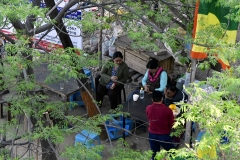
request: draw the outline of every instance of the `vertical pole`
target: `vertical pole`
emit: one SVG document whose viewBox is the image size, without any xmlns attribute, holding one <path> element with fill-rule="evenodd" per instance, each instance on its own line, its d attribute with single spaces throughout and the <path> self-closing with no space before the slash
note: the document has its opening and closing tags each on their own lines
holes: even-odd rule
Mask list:
<svg viewBox="0 0 240 160">
<path fill-rule="evenodd" d="M 185 142 L 186 144 L 190 144 L 191 140 L 191 129 L 192 123 L 191 121 L 187 121 L 186 124 L 185 138 Z M 191 70 L 190 79 L 190 83 L 194 82 L 195 78 L 196 70 L 196 59 L 192 59 L 191 62 Z"/>
<path fill-rule="evenodd" d="M 196 73 L 196 59 L 192 59 L 191 62 L 191 68 L 190 81 L 191 83 L 194 82 Z"/>
<path fill-rule="evenodd" d="M 102 53 L 103 55 L 102 50 L 102 42 L 103 44 L 102 35 L 102 24 L 100 27 L 99 39 L 98 44 L 98 50 L 99 56 L 98 57 L 99 67 L 101 70 L 102 62 Z M 104 16 L 104 8 L 101 8 L 101 13 L 100 18 Z"/>
<path fill-rule="evenodd" d="M 0 118 L 3 118 L 3 103 L 1 103 L 0 106 Z"/>
<path fill-rule="evenodd" d="M 10 109 L 11 105 L 12 104 L 8 103 L 8 107 L 7 116 L 7 121 L 11 121 L 12 117 Z"/>
<path fill-rule="evenodd" d="M 28 114 L 24 112 L 25 113 L 24 116 L 25 114 L 24 119 L 24 129 L 25 133 L 26 131 L 30 132 L 31 130 L 31 122 L 30 115 L 26 115 Z M 29 80 L 27 72 L 25 68 L 23 68 L 23 71 L 22 69 L 25 81 L 28 81 Z"/>
<path fill-rule="evenodd" d="M 122 114 L 123 118 L 123 140 L 125 140 L 125 116 L 123 115 Z"/>
<path fill-rule="evenodd" d="M 38 148 L 36 152 L 36 160 L 38 160 Z M 37 139 L 37 148 L 40 146 L 39 145 L 39 139 Z"/>
<path fill-rule="evenodd" d="M 24 122 L 23 129 L 24 127 L 24 132 L 27 132 L 28 130 L 28 118 L 26 114 L 24 114 Z"/>
</svg>

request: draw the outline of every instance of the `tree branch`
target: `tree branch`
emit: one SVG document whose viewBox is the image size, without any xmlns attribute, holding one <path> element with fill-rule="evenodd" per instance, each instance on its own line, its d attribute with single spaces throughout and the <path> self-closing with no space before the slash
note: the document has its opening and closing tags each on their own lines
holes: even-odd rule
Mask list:
<svg viewBox="0 0 240 160">
<path fill-rule="evenodd" d="M 125 5 L 120 2 L 119 2 L 116 0 L 114 0 L 115 2 L 119 4 L 119 5 L 123 7 L 134 14 L 139 17 L 142 21 L 151 26 L 157 31 L 161 33 L 163 33 L 163 30 L 157 26 L 153 23 L 148 20 L 141 15 L 140 15 L 134 11 L 134 10 L 129 7 Z"/>
<path fill-rule="evenodd" d="M 161 2 L 169 6 L 169 5 L 174 6 L 179 6 L 191 8 L 195 8 L 195 6 L 187 5 L 183 4 L 179 4 L 168 2 L 164 0 L 160 0 Z"/>
<path fill-rule="evenodd" d="M 73 6 L 77 3 L 81 1 L 78 0 L 70 0 L 72 1 L 68 1 L 70 2 L 66 4 L 63 8 L 53 20 L 56 21 L 58 21 L 63 18 L 66 12 Z M 36 34 L 46 31 L 48 29 L 52 28 L 53 26 L 53 24 L 49 23 L 47 24 L 46 24 L 42 26 L 38 27 L 40 28 L 35 29 L 35 32 L 34 31 L 34 30 L 29 31 L 30 33 L 34 33 L 33 32 Z"/>
<path fill-rule="evenodd" d="M 164 0 L 160 0 L 163 4 L 167 5 L 169 9 L 170 9 L 172 13 L 182 21 L 183 21 L 183 24 L 186 24 L 189 20 L 185 17 L 184 17 L 180 11 L 165 1 Z M 184 28 L 186 28 L 185 26 Z"/>
<path fill-rule="evenodd" d="M 172 21 L 174 21 L 176 23 L 185 30 L 187 30 L 186 25 L 185 25 L 179 21 L 175 18 L 173 16 Z"/>
<path fill-rule="evenodd" d="M 70 36 L 68 34 L 64 34 L 68 32 L 67 31 L 62 19 L 59 19 L 55 25 L 54 26 L 55 29 L 57 33 L 64 48 L 70 47 L 72 48 L 74 47 L 71 38 L 70 40 Z M 46 7 L 50 8 L 54 8 L 49 14 L 49 17 L 52 19 L 58 15 L 58 11 L 56 7 L 55 9 L 55 2 L 54 0 L 47 0 L 49 1 L 45 1 Z"/>
<path fill-rule="evenodd" d="M 27 30 L 27 33 L 30 29 L 31 31 L 34 27 L 33 22 L 37 21 L 36 20 L 36 17 L 32 15 L 28 16 L 26 21 L 25 26 Z M 32 4 L 33 8 L 35 6 L 40 6 L 41 4 L 41 0 L 32 0 Z M 30 36 L 31 36 L 35 33 L 31 33 Z"/>
<path fill-rule="evenodd" d="M 11 38 L 11 37 L 4 33 L 0 30 L 0 34 L 4 37 L 5 37 L 6 40 L 13 44 L 15 44 L 15 40 Z"/>
</svg>

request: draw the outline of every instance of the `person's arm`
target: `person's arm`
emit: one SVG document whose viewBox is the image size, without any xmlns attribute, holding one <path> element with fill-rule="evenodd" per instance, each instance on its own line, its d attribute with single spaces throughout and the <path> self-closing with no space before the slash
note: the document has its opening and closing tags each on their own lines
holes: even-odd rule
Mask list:
<svg viewBox="0 0 240 160">
<path fill-rule="evenodd" d="M 173 103 L 172 99 L 168 98 L 166 95 L 166 88 L 163 93 L 163 104 L 167 106 L 167 107 L 171 104 Z"/>
<path fill-rule="evenodd" d="M 129 77 L 129 70 L 127 64 L 122 67 L 124 67 L 123 70 L 123 77 L 120 79 L 117 80 L 120 82 L 125 83 Z M 116 84 L 118 84 L 117 82 Z"/>
<path fill-rule="evenodd" d="M 165 96 L 163 104 L 164 103 L 168 108 L 170 104 L 174 104 L 173 103 L 172 99 L 166 98 Z"/>
<path fill-rule="evenodd" d="M 110 67 L 111 68 L 110 64 L 109 63 L 108 61 L 102 68 L 100 74 L 102 79 L 103 77 L 104 81 L 109 82 L 110 81 L 111 75 L 109 75 L 107 74 Z"/>
<path fill-rule="evenodd" d="M 156 88 L 155 90 L 158 91 L 163 92 L 167 85 L 168 77 L 167 78 L 167 73 L 164 71 L 163 71 L 160 76 L 160 88 Z"/>
<path fill-rule="evenodd" d="M 142 86 L 145 86 L 147 83 L 148 74 L 148 70 L 147 70 L 142 80 Z"/>
<path fill-rule="evenodd" d="M 184 103 L 187 103 L 188 101 L 188 95 L 184 92 L 183 92 L 185 96 L 184 99 Z"/>
</svg>

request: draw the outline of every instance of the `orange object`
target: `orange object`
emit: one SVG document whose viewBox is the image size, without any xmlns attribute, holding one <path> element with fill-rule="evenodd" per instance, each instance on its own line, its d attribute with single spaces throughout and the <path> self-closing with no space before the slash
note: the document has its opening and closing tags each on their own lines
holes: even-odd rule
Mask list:
<svg viewBox="0 0 240 160">
<path fill-rule="evenodd" d="M 170 104 L 169 107 L 171 110 L 176 110 L 177 106 L 174 104 Z"/>
</svg>

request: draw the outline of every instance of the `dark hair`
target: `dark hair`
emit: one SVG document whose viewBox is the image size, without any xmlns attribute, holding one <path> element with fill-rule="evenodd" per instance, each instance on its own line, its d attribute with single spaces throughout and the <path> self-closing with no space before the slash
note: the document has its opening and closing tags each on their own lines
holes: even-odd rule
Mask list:
<svg viewBox="0 0 240 160">
<path fill-rule="evenodd" d="M 175 84 L 171 83 L 172 84 L 168 84 L 166 87 L 167 90 L 171 90 L 173 92 L 177 91 L 178 89 Z"/>
<path fill-rule="evenodd" d="M 119 57 L 123 59 L 123 56 L 121 52 L 120 51 L 116 51 L 116 53 L 115 51 L 112 57 L 114 59 Z"/>
<path fill-rule="evenodd" d="M 154 102 L 161 102 L 163 97 L 162 92 L 158 91 L 153 91 L 152 96 L 153 103 Z"/>
<path fill-rule="evenodd" d="M 158 60 L 154 58 L 153 58 L 147 63 L 146 68 L 151 69 L 156 69 L 159 65 L 158 64 Z"/>
</svg>

